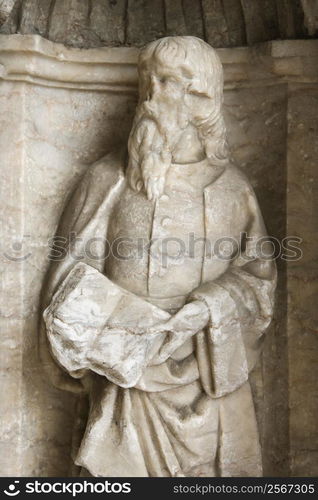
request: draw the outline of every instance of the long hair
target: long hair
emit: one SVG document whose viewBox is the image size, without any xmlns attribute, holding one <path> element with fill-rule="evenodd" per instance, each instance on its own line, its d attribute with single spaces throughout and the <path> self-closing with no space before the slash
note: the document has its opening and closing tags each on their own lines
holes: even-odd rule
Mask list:
<svg viewBox="0 0 318 500">
<path fill-rule="evenodd" d="M 140 106 L 146 98 L 147 84 L 142 77 L 141 73 L 146 68 L 150 60 L 156 60 L 160 65 L 181 68 L 187 82 L 185 93 L 192 99 L 196 99 L 197 103 L 192 121 L 193 125 L 196 127 L 210 165 L 215 166 L 223 165 L 228 162 L 229 154 L 225 125 L 222 113 L 223 97 L 223 67 L 215 50 L 201 39 L 190 36 L 178 36 L 176 37 L 167 37 L 151 42 L 141 50 L 138 61 L 139 81 L 139 102 L 128 145 L 130 160 L 127 175 L 136 178 L 137 171 L 131 171 L 138 167 L 137 162 L 138 153 L 134 139 L 135 129 L 140 119 Z"/>
</svg>

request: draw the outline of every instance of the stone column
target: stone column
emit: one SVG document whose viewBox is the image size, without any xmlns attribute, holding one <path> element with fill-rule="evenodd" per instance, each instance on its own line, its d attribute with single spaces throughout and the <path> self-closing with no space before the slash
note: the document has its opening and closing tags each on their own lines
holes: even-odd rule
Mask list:
<svg viewBox="0 0 318 500">
<path fill-rule="evenodd" d="M 287 92 L 288 97 L 287 120 L 288 126 L 286 167 L 287 177 L 286 220 L 287 236 L 301 239 L 301 255 L 297 252 L 292 259 L 287 260 L 287 278 L 286 282 L 287 298 L 287 310 L 288 382 L 289 434 L 289 464 L 291 476 L 318 476 L 318 431 L 317 427 L 318 397 L 317 383 L 318 375 L 317 357 L 318 353 L 317 278 L 318 214 L 318 177 L 317 173 L 318 143 L 318 42 L 308 40 L 293 42 L 273 42 L 272 47 L 273 70 L 288 83 Z"/>
<path fill-rule="evenodd" d="M 1 315 L 0 320 L 1 342 L 0 358 L 1 370 L 1 389 L 2 399 L 0 412 L 1 418 L 1 466 L 2 474 L 21 474 L 22 417 L 23 399 L 22 378 L 23 356 L 23 328 L 24 324 L 23 315 L 24 265 L 23 260 L 19 259 L 24 230 L 24 218 L 22 184 L 23 180 L 24 130 L 23 110 L 25 99 L 25 83 L 18 88 L 11 82 L 3 82 L 0 88 L 1 125 L 0 148 L 1 167 L 0 171 L 1 213 L 0 217 L 1 247 L 0 261 L 1 271 L 0 289 L 1 293 Z"/>
<path fill-rule="evenodd" d="M 292 476 L 318 476 L 318 430 L 317 425 L 318 403 L 318 325 L 317 302 L 318 292 L 317 269 L 318 227 L 318 181 L 317 172 L 318 150 L 318 80 L 311 78 L 302 82 L 289 83 L 288 120 L 289 124 L 287 166 L 288 191 L 287 200 L 287 233 L 302 239 L 302 259 L 288 262 L 288 331 L 290 434 L 290 463 Z M 317 69 L 317 59 L 314 65 Z"/>
<path fill-rule="evenodd" d="M 290 461 L 292 474 L 298 476 L 318 476 L 318 430 L 317 421 L 318 399 L 318 320 L 317 307 L 318 287 L 317 283 L 318 213 L 318 188 L 317 169 L 318 147 L 318 83 L 289 84 L 288 120 L 289 124 L 287 172 L 288 184 L 288 193 L 287 202 L 288 212 L 287 227 L 288 233 L 302 239 L 302 258 L 288 264 L 288 331 L 289 375 L 290 439 Z"/>
<path fill-rule="evenodd" d="M 71 464 L 70 451 L 76 398 L 65 392 L 54 389 L 43 374 L 37 351 L 37 330 L 40 292 L 48 265 L 48 239 L 54 235 L 65 202 L 76 182 L 88 166 L 111 149 L 126 141 L 136 102 L 136 51 L 132 49 L 103 49 L 87 53 L 53 44 L 39 37 L 16 35 L 2 38 L 0 54 L 1 72 L 0 91 L 1 113 L 1 165 L 0 169 L 1 211 L 1 395 L 0 469 L 2 475 L 66 475 Z"/>
</svg>

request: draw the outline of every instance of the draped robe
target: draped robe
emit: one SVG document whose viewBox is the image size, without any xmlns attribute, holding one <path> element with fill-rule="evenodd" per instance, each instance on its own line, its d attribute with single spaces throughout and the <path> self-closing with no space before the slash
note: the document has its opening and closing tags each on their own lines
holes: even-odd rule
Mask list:
<svg viewBox="0 0 318 500">
<path fill-rule="evenodd" d="M 90 370 L 79 373 L 66 373 L 51 355 L 43 322 L 41 328 L 40 347 L 41 357 L 50 378 L 57 387 L 77 393 L 89 393 L 90 410 L 86 430 L 75 459 L 76 463 L 96 476 L 256 476 L 262 475 L 261 455 L 254 409 L 248 377 L 257 360 L 265 331 L 270 323 L 273 310 L 273 298 L 276 282 L 276 271 L 274 262 L 259 255 L 258 239 L 267 236 L 254 192 L 243 174 L 234 165 L 220 168 L 207 166 L 210 170 L 208 185 L 202 185 L 203 236 L 212 243 L 225 236 L 238 242 L 238 253 L 231 259 L 220 259 L 203 252 L 198 276 L 195 269 L 187 273 L 188 265 L 175 259 L 171 268 L 173 273 L 177 264 L 185 273 L 183 284 L 174 276 L 169 282 L 169 268 L 165 270 L 162 286 L 154 281 L 154 292 L 152 297 L 147 284 L 148 295 L 144 298 L 172 313 L 191 300 L 202 300 L 209 310 L 210 318 L 208 325 L 181 346 L 172 339 L 168 340 L 154 362 L 150 363 L 134 388 L 122 388 Z M 66 254 L 51 265 L 44 292 L 43 308 L 49 304 L 53 295 L 79 258 L 110 278 L 138 294 L 138 279 L 129 279 L 130 271 L 136 263 L 125 260 L 116 262 L 106 258 L 104 253 L 98 258 L 86 252 L 88 242 L 93 239 L 106 241 L 114 230 L 114 222 L 121 214 L 120 203 L 128 189 L 124 171 L 125 158 L 120 151 L 106 156 L 90 168 L 73 194 L 65 211 L 57 235 L 65 238 Z M 77 235 L 76 252 L 72 251 L 71 233 Z M 181 293 L 172 293 L 176 282 L 182 288 Z M 178 185 L 171 185 L 171 193 L 177 195 Z M 154 266 L 153 276 L 156 280 L 159 272 Z M 206 165 L 198 165 L 198 172 Z M 175 210 L 179 210 L 177 196 Z M 191 205 L 191 192 L 188 200 Z M 141 193 L 133 196 L 145 196 Z"/>
</svg>

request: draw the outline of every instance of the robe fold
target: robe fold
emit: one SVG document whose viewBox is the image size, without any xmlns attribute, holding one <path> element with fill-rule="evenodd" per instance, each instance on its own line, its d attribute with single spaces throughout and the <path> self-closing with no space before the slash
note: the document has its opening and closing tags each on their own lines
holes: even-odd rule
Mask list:
<svg viewBox="0 0 318 500">
<path fill-rule="evenodd" d="M 255 414 L 248 376 L 257 361 L 264 333 L 271 320 L 276 279 L 275 262 L 260 255 L 259 241 L 266 233 L 254 193 L 247 180 L 239 170 L 230 165 L 223 169 L 216 169 L 212 179 L 202 191 L 206 238 L 213 242 L 223 235 L 239 241 L 239 252 L 229 260 L 216 259 L 204 253 L 198 285 L 188 294 L 180 294 L 182 305 L 193 300 L 204 301 L 210 316 L 208 326 L 181 345 L 177 345 L 171 337 L 149 364 L 134 387 L 125 389 L 90 370 L 66 373 L 52 356 L 43 323 L 41 327 L 40 350 L 43 362 L 50 378 L 57 387 L 79 393 L 89 393 L 90 409 L 87 427 L 75 460 L 80 465 L 96 476 L 258 476 L 262 474 L 261 457 Z M 58 231 L 59 245 L 64 237 L 64 253 L 52 263 L 43 297 L 43 308 L 47 307 L 53 295 L 74 265 L 80 260 L 109 276 L 104 255 L 93 257 L 84 250 L 88 241 L 107 239 L 109 223 L 116 214 L 116 208 L 127 187 L 124 171 L 125 160 L 122 153 L 111 153 L 91 167 L 75 191 L 65 211 Z M 157 305 L 165 300 L 163 287 L 163 296 L 144 298 Z M 69 237 L 76 233 L 76 243 Z"/>
</svg>

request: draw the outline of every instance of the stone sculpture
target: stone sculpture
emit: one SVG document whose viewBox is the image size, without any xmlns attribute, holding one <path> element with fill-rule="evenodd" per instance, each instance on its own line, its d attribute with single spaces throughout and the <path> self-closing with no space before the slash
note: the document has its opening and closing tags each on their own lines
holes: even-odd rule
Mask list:
<svg viewBox="0 0 318 500">
<path fill-rule="evenodd" d="M 275 263 L 266 257 L 266 231 L 253 189 L 230 159 L 222 111 L 223 91 L 223 71 L 216 52 L 202 40 L 192 37 L 169 37 L 152 42 L 141 51 L 139 61 L 140 97 L 128 145 L 128 152 L 115 150 L 90 167 L 70 199 L 58 231 L 59 242 L 64 242 L 55 255 L 44 290 L 44 320 L 42 327 L 41 350 L 43 361 L 55 385 L 70 391 L 89 394 L 90 410 L 86 430 L 75 462 L 94 476 L 258 476 L 262 474 L 261 453 L 253 403 L 248 377 L 256 362 L 264 333 L 271 320 L 276 277 Z"/>
</svg>

